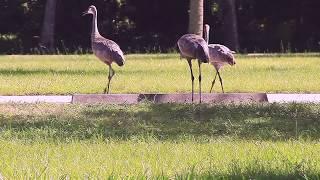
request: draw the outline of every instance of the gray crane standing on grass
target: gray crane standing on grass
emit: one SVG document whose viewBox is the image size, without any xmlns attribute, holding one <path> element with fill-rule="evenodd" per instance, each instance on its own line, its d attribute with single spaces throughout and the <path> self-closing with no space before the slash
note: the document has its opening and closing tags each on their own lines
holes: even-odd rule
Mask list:
<svg viewBox="0 0 320 180">
<path fill-rule="evenodd" d="M 124 65 L 125 61 L 123 53 L 119 46 L 113 41 L 105 38 L 100 35 L 98 30 L 97 21 L 97 10 L 95 6 L 91 5 L 88 9 L 87 11 L 83 12 L 83 15 L 91 14 L 93 15 L 92 26 L 91 41 L 93 53 L 103 62 L 109 66 L 109 71 L 107 87 L 104 89 L 104 93 L 109 93 L 110 86 L 110 82 L 115 73 L 111 66 L 111 65 L 114 61 L 117 65 L 122 66 Z"/>
<path fill-rule="evenodd" d="M 235 52 L 230 50 L 229 48 L 223 45 L 217 44 L 209 44 L 209 34 L 210 26 L 206 24 L 204 30 L 205 28 L 205 34 L 204 32 L 205 39 L 208 44 L 209 52 L 210 60 L 209 58 L 209 63 L 213 65 L 216 70 L 216 74 L 212 82 L 211 88 L 210 89 L 210 93 L 211 93 L 216 80 L 217 74 L 219 77 L 220 82 L 222 90 L 223 94 L 224 92 L 224 91 L 222 79 L 219 71 L 225 64 L 229 64 L 232 66 L 236 64 L 235 59 L 233 55 Z"/>
<path fill-rule="evenodd" d="M 192 69 L 192 59 L 196 59 L 198 60 L 199 72 L 199 86 L 200 104 L 201 102 L 201 63 L 208 63 L 209 59 L 209 54 L 208 45 L 206 41 L 200 36 L 193 34 L 185 34 L 179 39 L 177 43 L 180 51 L 180 58 L 185 58 L 187 59 L 191 74 L 192 86 L 192 101 L 193 103 L 194 89 L 194 77 Z"/>
</svg>

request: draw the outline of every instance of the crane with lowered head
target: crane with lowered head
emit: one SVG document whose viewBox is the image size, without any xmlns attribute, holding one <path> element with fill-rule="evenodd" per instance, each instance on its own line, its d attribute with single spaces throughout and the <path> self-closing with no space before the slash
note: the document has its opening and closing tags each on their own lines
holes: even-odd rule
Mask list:
<svg viewBox="0 0 320 180">
<path fill-rule="evenodd" d="M 209 51 L 209 63 L 213 65 L 216 71 L 216 74 L 212 82 L 211 88 L 210 89 L 210 93 L 211 93 L 216 80 L 217 76 L 218 75 L 222 90 L 223 94 L 224 92 L 224 91 L 222 79 L 219 71 L 224 65 L 228 64 L 232 66 L 236 64 L 235 59 L 233 54 L 236 53 L 227 47 L 223 45 L 219 44 L 209 44 L 209 35 L 210 27 L 207 23 L 204 28 L 205 32 L 204 33 L 204 37 L 208 45 Z"/>
</svg>

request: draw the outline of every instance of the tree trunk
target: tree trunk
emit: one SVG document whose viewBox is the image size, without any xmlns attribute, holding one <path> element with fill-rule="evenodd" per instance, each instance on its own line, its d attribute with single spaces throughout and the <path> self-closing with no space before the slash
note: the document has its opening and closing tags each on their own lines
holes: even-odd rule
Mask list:
<svg viewBox="0 0 320 180">
<path fill-rule="evenodd" d="M 54 50 L 54 37 L 55 21 L 56 3 L 57 0 L 47 0 L 45 10 L 43 23 L 40 40 L 40 47 L 47 52 L 52 53 Z"/>
<path fill-rule="evenodd" d="M 190 0 L 190 4 L 189 21 L 189 33 L 196 34 L 202 36 L 203 32 L 203 19 L 204 9 L 203 4 L 204 6 L 204 1 L 202 0 Z"/>
<path fill-rule="evenodd" d="M 229 47 L 231 49 L 237 51 L 239 51 L 240 48 L 239 43 L 238 30 L 237 23 L 236 4 L 236 0 L 222 0 L 220 1 L 223 5 L 223 27 L 224 25 L 223 29 L 225 33 L 224 36 L 225 41 L 225 45 Z"/>
</svg>

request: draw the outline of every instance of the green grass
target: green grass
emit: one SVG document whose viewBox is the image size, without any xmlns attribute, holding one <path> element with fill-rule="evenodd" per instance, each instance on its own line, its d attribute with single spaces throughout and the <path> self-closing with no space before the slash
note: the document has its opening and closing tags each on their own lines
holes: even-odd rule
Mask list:
<svg viewBox="0 0 320 180">
<path fill-rule="evenodd" d="M 0 174 L 8 179 L 117 179 L 121 178 L 128 179 L 251 179 L 320 179 L 320 120 L 320 104 L 256 104 L 202 105 L 180 104 L 152 104 L 146 103 L 137 105 L 106 105 L 98 104 L 88 105 L 72 104 L 66 105 L 44 104 L 0 104 Z M 101 93 L 106 83 L 107 67 L 92 55 L 72 56 L 0 56 L 0 95 L 96 93 Z M 236 67 L 226 67 L 222 72 L 226 92 L 320 92 L 320 82 L 318 78 L 320 56 L 312 54 L 288 54 L 260 57 L 238 56 Z M 191 87 L 189 71 L 185 60 L 179 60 L 177 54 L 154 54 L 152 55 L 127 55 L 127 62 L 123 68 L 115 66 L 116 73 L 111 86 L 111 93 L 165 93 L 190 92 Z M 203 65 L 203 90 L 208 91 L 211 79 L 214 74 L 213 67 L 209 65 Z M 220 92 L 220 87 L 216 86 L 215 91 Z M 196 62 L 194 68 L 197 75 Z"/>
<path fill-rule="evenodd" d="M 182 143 L 166 142 L 158 142 L 116 141 L 104 142 L 100 141 L 92 143 L 86 142 L 73 142 L 66 144 L 38 143 L 28 144 L 23 144 L 14 142 L 0 141 L 2 145 L 0 152 L 2 154 L 0 167 L 4 176 L 10 179 L 61 179 L 80 179 L 91 178 L 93 179 L 110 177 L 116 179 L 125 178 L 138 179 L 156 178 L 165 179 L 174 178 L 178 179 L 195 178 L 228 178 L 247 179 L 251 178 L 262 179 L 268 179 L 275 178 L 279 179 L 314 178 L 319 178 L 320 166 L 320 143 L 302 143 L 293 141 L 287 142 L 259 142 L 237 141 L 218 141 L 207 143 L 202 143 L 186 142 Z"/>
<path fill-rule="evenodd" d="M 67 56 L 63 55 L 53 56 L 28 56 L 0 56 L 0 94 L 5 95 L 48 94 L 100 93 L 102 93 L 106 84 L 108 71 L 107 66 L 98 60 L 92 55 L 71 55 Z M 226 93 L 227 92 L 320 92 L 320 82 L 317 77 L 320 69 L 320 56 L 309 56 L 303 55 L 255 57 L 241 56 L 237 56 L 237 64 L 234 68 L 229 66 L 223 69 L 222 74 Z M 115 65 L 116 74 L 112 80 L 111 89 L 111 93 L 166 93 L 191 92 L 191 81 L 188 66 L 185 60 L 179 60 L 178 54 L 152 54 L 150 55 L 126 55 L 126 65 L 120 68 Z M 212 65 L 203 64 L 203 91 L 208 92 L 214 75 L 214 71 Z M 215 92 L 221 92 L 219 84 L 215 84 Z M 198 76 L 197 68 L 197 64 L 194 63 L 195 78 Z M 196 78 L 196 88 L 198 87 Z"/>
<path fill-rule="evenodd" d="M 129 106 L 121 105 L 117 106 L 103 105 L 58 105 L 50 104 L 28 105 L 11 104 L 7 105 L 0 105 L 0 117 L 1 137 L 7 139 L 19 139 L 30 141 L 41 139 L 62 142 L 67 142 L 70 140 L 85 140 L 99 138 L 110 138 L 114 139 L 127 140 L 133 137 L 151 137 L 162 140 L 170 140 L 183 139 L 190 136 L 197 139 L 218 138 L 231 138 L 253 140 L 285 140 L 296 139 L 315 140 L 320 139 L 320 104 L 314 104 L 307 105 L 299 104 L 283 104 L 285 105 L 271 104 L 235 105 L 210 105 L 154 104 L 131 105 Z"/>
<path fill-rule="evenodd" d="M 91 178 L 150 178 L 167 179 L 172 178 L 179 179 L 208 178 L 247 179 L 251 178 L 260 179 L 277 179 L 308 178 L 319 179 L 320 169 L 320 143 L 320 104 L 284 104 L 220 105 L 144 104 L 130 106 L 120 105 L 64 105 L 42 104 L 7 104 L 0 106 L 0 173 L 10 179 L 38 178 L 42 179 Z"/>
</svg>

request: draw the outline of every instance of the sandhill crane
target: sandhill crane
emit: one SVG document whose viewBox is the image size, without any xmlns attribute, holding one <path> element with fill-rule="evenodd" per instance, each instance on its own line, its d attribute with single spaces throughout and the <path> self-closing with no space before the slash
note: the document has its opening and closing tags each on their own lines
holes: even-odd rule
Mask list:
<svg viewBox="0 0 320 180">
<path fill-rule="evenodd" d="M 123 66 L 125 62 L 125 59 L 122 51 L 120 48 L 114 41 L 107 39 L 100 35 L 97 24 L 97 10 L 95 6 L 91 5 L 88 9 L 87 11 L 83 12 L 83 15 L 91 14 L 93 15 L 92 26 L 91 40 L 92 50 L 95 55 L 103 62 L 109 66 L 108 84 L 104 90 L 104 93 L 109 93 L 110 83 L 111 80 L 115 73 L 115 72 L 112 68 L 111 64 L 114 62 L 119 66 Z"/>
<path fill-rule="evenodd" d="M 232 66 L 236 64 L 235 59 L 233 55 L 235 52 L 230 50 L 229 48 L 223 45 L 217 44 L 209 44 L 209 34 L 210 26 L 206 24 L 204 30 L 205 28 L 205 32 L 204 34 L 206 42 L 207 40 L 209 50 L 209 54 L 210 58 L 209 59 L 209 63 L 213 65 L 215 67 L 216 73 L 216 74 L 212 82 L 211 88 L 210 89 L 210 93 L 212 92 L 213 86 L 214 86 L 217 75 L 219 76 L 220 84 L 221 84 L 222 92 L 224 93 L 223 83 L 220 74 L 219 70 L 226 64 L 230 64 Z"/>
<path fill-rule="evenodd" d="M 179 39 L 177 43 L 180 51 L 180 58 L 185 58 L 187 59 L 191 74 L 192 86 L 192 101 L 193 103 L 194 89 L 194 78 L 192 68 L 192 59 L 196 59 L 198 60 L 199 72 L 199 86 L 200 104 L 201 102 L 201 63 L 208 63 L 209 58 L 209 54 L 208 45 L 204 39 L 200 36 L 193 34 L 185 34 Z"/>
</svg>

